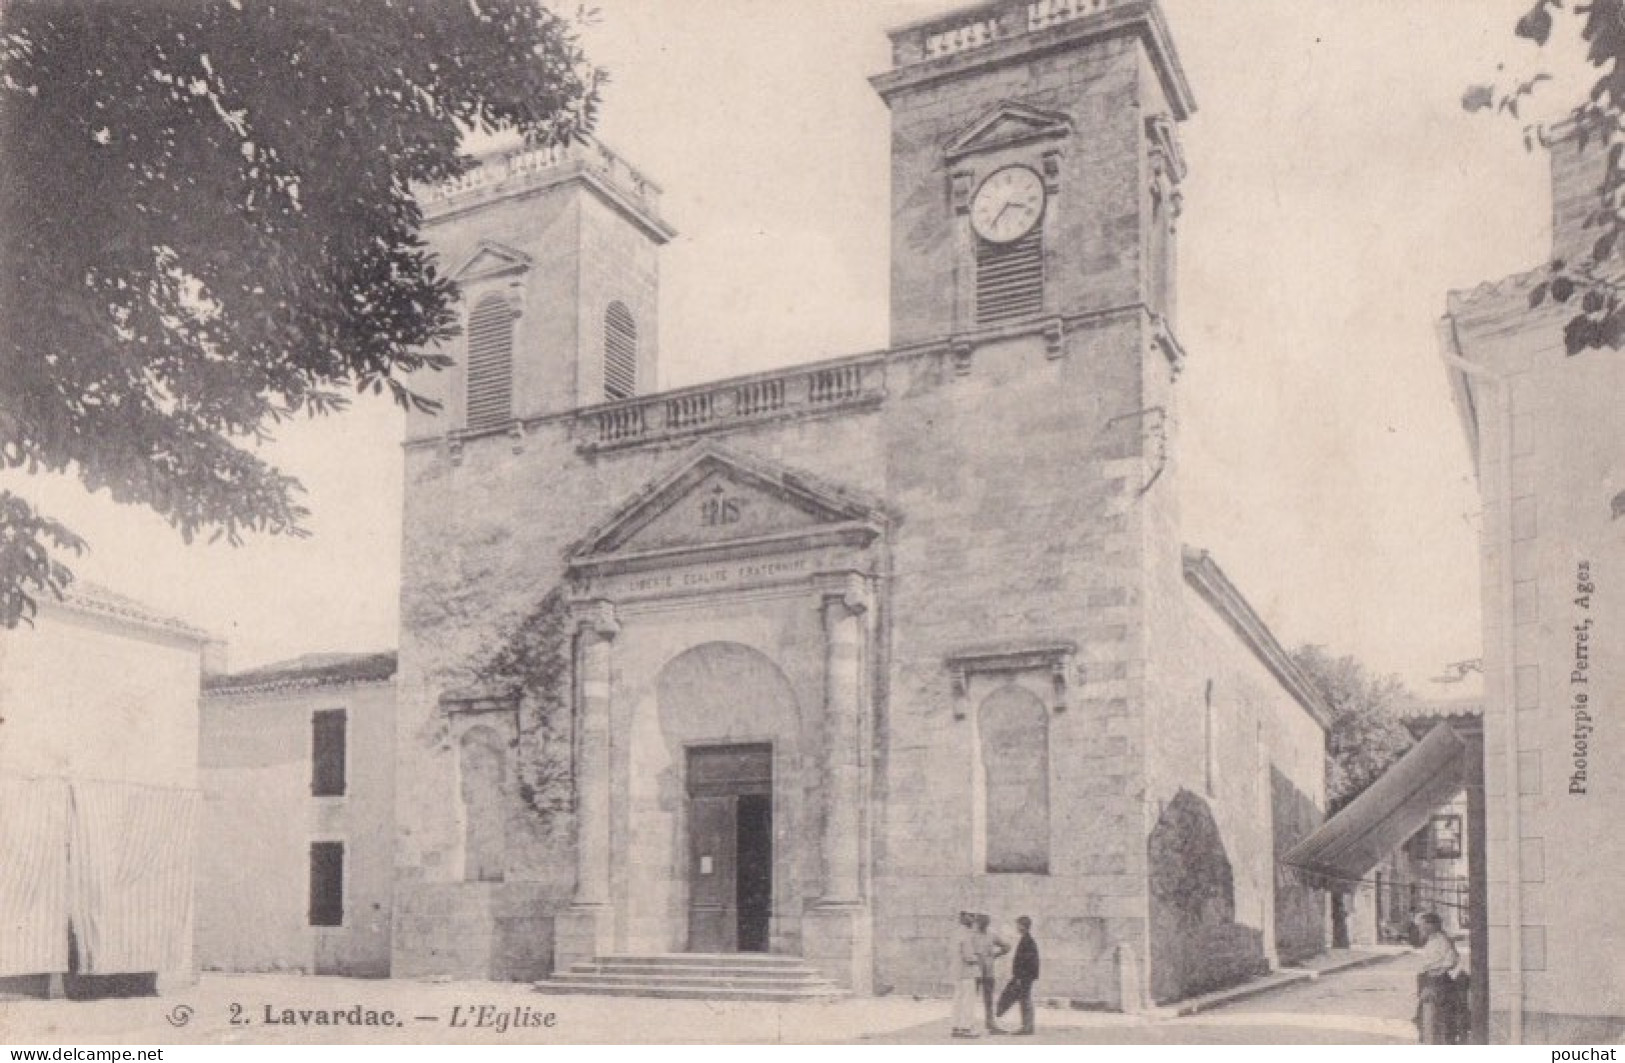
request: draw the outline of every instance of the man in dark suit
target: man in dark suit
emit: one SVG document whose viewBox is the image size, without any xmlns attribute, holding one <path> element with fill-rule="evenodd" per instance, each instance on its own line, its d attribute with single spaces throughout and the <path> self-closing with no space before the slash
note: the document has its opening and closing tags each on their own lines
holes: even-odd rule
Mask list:
<svg viewBox="0 0 1625 1063">
<path fill-rule="evenodd" d="M 1014 950 L 1010 980 L 1000 996 L 996 1014 L 1001 1017 L 1011 1005 L 1019 1002 L 1022 1024 L 1015 1034 L 1032 1035 L 1034 1031 L 1034 1010 L 1032 991 L 1040 971 L 1039 950 L 1030 932 L 1032 923 L 1029 917 L 1021 916 L 1016 921 L 1019 938 Z"/>
</svg>

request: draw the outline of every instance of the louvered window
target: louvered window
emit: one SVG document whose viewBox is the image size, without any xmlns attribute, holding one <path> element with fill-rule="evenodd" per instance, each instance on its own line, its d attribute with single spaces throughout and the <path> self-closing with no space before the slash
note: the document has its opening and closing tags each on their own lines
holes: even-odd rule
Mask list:
<svg viewBox="0 0 1625 1063">
<path fill-rule="evenodd" d="M 492 295 L 480 300 L 469 318 L 467 344 L 467 386 L 466 427 L 472 431 L 501 426 L 512 417 L 512 378 L 513 314 L 507 302 L 500 296 Z"/>
<path fill-rule="evenodd" d="M 637 378 L 637 333 L 635 320 L 625 305 L 616 300 L 610 304 L 605 315 L 604 366 L 604 397 L 611 401 L 629 398 L 636 394 Z"/>
<path fill-rule="evenodd" d="M 1043 308 L 1043 257 L 1040 230 L 1036 228 L 1026 236 L 1004 245 L 978 239 L 976 253 L 976 319 L 981 325 L 1005 322 L 1037 313 Z"/>
</svg>

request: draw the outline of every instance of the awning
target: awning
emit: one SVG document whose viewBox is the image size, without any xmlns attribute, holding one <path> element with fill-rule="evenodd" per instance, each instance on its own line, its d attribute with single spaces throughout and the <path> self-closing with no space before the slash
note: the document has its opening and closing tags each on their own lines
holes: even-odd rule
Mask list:
<svg viewBox="0 0 1625 1063">
<path fill-rule="evenodd" d="M 1450 802 L 1462 788 L 1467 777 L 1467 746 L 1447 723 L 1441 722 L 1351 803 L 1280 857 L 1282 863 L 1333 880 L 1356 882 L 1427 823 L 1433 812 Z"/>
</svg>

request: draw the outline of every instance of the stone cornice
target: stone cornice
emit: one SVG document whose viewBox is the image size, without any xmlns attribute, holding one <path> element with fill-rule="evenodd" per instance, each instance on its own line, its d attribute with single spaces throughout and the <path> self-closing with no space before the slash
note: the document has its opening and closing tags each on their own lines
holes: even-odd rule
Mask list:
<svg viewBox="0 0 1625 1063">
<path fill-rule="evenodd" d="M 1185 547 L 1183 555 L 1185 579 L 1216 611 L 1282 685 L 1323 728 L 1329 729 L 1333 722 L 1332 710 L 1303 671 L 1298 667 L 1267 626 L 1206 551 Z"/>
<path fill-rule="evenodd" d="M 1079 649 L 1074 641 L 1058 639 L 1035 639 L 1010 641 L 964 648 L 952 652 L 944 659 L 952 682 L 955 718 L 960 720 L 968 714 L 970 681 L 974 675 L 986 675 L 1001 678 L 1027 673 L 1043 673 L 1048 675 L 1052 689 L 1051 708 L 1057 712 L 1065 711 L 1067 704 L 1069 663 Z"/>
<path fill-rule="evenodd" d="M 602 144 L 594 141 L 581 145 L 494 153 L 483 158 L 478 166 L 463 177 L 432 188 L 422 188 L 418 194 L 427 226 L 437 225 L 495 201 L 533 195 L 575 180 L 580 182 L 659 245 L 670 241 L 677 233 L 658 213 L 660 188 Z"/>
<path fill-rule="evenodd" d="M 1176 118 L 1183 121 L 1196 111 L 1195 99 L 1176 52 L 1165 20 L 1155 0 L 1101 0 L 1094 11 L 1080 11 L 1083 5 L 1041 0 L 994 0 L 892 29 L 894 69 L 871 77 L 871 84 L 888 105 L 896 94 L 964 74 L 979 67 L 1013 64 L 1098 39 L 1136 35 L 1142 41 Z M 933 55 L 933 42 L 962 28 L 988 27 Z M 1047 10 L 1052 13 L 1035 19 L 1035 13 Z"/>
<path fill-rule="evenodd" d="M 443 692 L 438 700 L 439 709 L 446 715 L 474 715 L 498 712 L 516 712 L 519 705 L 519 694 L 517 690 L 507 687 L 488 684 L 481 684 Z"/>
</svg>

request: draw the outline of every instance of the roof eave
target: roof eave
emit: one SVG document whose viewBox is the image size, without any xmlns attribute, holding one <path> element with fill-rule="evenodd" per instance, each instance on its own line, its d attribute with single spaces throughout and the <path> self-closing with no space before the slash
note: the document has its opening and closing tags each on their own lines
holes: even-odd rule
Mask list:
<svg viewBox="0 0 1625 1063">
<path fill-rule="evenodd" d="M 1307 676 L 1296 664 L 1265 623 L 1206 551 L 1187 547 L 1184 551 L 1184 571 L 1187 582 L 1219 614 L 1284 688 L 1324 730 L 1330 730 L 1333 724 L 1332 710 Z"/>
</svg>

